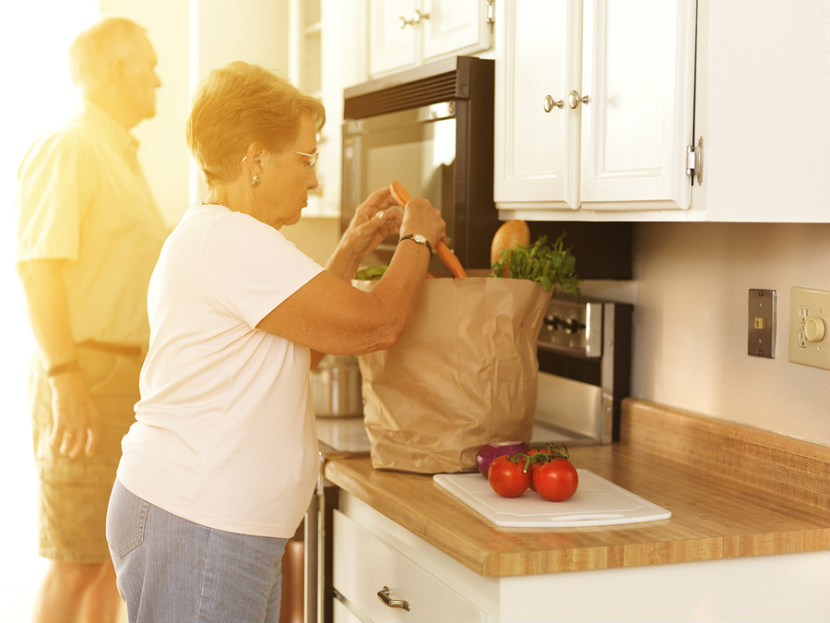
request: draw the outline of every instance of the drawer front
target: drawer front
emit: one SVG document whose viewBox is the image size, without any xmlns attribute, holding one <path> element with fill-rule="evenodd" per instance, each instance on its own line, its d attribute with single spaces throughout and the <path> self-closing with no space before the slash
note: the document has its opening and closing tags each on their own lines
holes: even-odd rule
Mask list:
<svg viewBox="0 0 830 623">
<path fill-rule="evenodd" d="M 335 598 L 332 608 L 332 623 L 362 623 L 361 619 L 350 610 L 347 605 L 336 599 Z"/>
<path fill-rule="evenodd" d="M 365 619 L 387 623 L 410 622 L 424 623 L 435 622 L 479 622 L 485 620 L 484 613 L 425 569 L 348 517 L 334 510 L 333 585 L 357 615 Z M 388 586 L 388 598 L 394 602 L 406 601 L 410 610 L 384 604 L 377 595 Z"/>
</svg>

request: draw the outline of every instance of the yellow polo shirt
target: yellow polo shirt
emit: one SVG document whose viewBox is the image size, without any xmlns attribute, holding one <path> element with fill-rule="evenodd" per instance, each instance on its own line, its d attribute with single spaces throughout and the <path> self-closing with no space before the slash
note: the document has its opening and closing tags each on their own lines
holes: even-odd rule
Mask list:
<svg viewBox="0 0 830 623">
<path fill-rule="evenodd" d="M 86 101 L 80 114 L 64 125 L 38 139 L 28 151 L 18 172 L 17 217 L 17 262 L 40 259 L 65 259 L 64 272 L 72 334 L 76 343 L 89 339 L 121 344 L 144 345 L 150 340 L 146 304 L 148 283 L 168 230 L 149 188 L 136 156 L 138 144 L 135 138 L 106 112 Z"/>
</svg>

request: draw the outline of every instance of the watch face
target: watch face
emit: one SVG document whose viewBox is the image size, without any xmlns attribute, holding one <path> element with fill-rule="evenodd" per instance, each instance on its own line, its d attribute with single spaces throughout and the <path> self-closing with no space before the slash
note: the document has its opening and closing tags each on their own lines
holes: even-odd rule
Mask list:
<svg viewBox="0 0 830 623">
<path fill-rule="evenodd" d="M 427 238 L 423 235 L 419 234 L 415 234 L 413 237 L 414 240 L 422 244 L 424 244 L 427 242 Z"/>
</svg>

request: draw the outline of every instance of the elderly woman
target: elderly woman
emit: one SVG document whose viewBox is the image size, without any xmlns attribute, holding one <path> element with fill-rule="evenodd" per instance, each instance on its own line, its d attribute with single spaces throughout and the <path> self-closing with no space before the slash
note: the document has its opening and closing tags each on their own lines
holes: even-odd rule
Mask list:
<svg viewBox="0 0 830 623">
<path fill-rule="evenodd" d="M 309 371 L 325 353 L 358 354 L 389 347 L 399 339 L 418 303 L 430 255 L 430 246 L 409 236 L 435 244 L 445 236 L 445 222 L 427 200 L 412 200 L 401 218 L 387 189 L 375 191 L 360 208 L 324 269 L 280 235 L 281 226 L 298 222 L 309 190 L 315 188 L 316 133 L 325 121 L 322 106 L 267 70 L 238 61 L 213 72 L 196 95 L 187 124 L 188 146 L 203 170 L 210 192 L 205 202 L 189 210 L 166 242 L 151 280 L 148 302 L 152 341 L 141 376 L 141 399 L 136 406 L 137 420 L 123 442 L 123 454 L 109 508 L 107 535 L 130 621 L 276 621 L 279 613 L 280 563 L 286 540 L 294 534 L 309 503 L 318 473 L 316 433 L 308 383 Z M 396 229 L 402 238 L 386 273 L 370 294 L 349 285 L 361 259 Z"/>
</svg>

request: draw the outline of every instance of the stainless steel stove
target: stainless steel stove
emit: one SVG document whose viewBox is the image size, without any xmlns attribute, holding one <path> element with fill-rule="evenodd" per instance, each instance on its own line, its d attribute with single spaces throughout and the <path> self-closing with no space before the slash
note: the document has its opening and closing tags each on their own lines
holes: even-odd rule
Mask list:
<svg viewBox="0 0 830 623">
<path fill-rule="evenodd" d="M 594 300 L 575 302 L 571 299 L 556 297 L 551 300 L 540 332 L 538 344 L 539 379 L 533 442 L 569 440 L 573 443 L 608 443 L 618 440 L 621 402 L 630 392 L 631 330 L 632 306 L 628 304 Z"/>
</svg>

